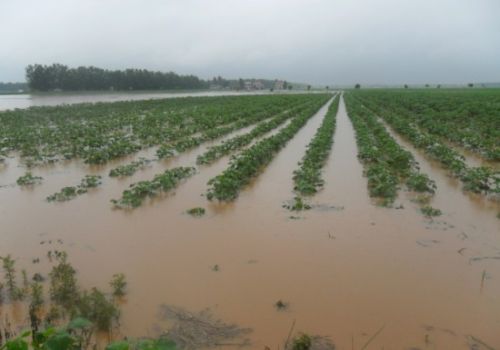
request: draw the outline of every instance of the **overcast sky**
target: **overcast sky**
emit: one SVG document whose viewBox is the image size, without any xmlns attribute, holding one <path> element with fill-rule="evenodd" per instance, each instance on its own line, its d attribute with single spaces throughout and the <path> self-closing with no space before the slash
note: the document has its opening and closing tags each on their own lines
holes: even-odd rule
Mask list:
<svg viewBox="0 0 500 350">
<path fill-rule="evenodd" d="M 500 81 L 500 0 L 78 0 L 0 0 L 0 81 L 23 81 L 25 66 L 31 63 L 62 63 L 70 66 L 91 65 L 113 69 L 132 67 L 196 74 L 204 78 L 220 75 L 228 78 L 249 77 L 276 78 L 316 84 L 348 84 L 359 82 L 363 84 L 434 83 L 452 83 Z"/>
</svg>

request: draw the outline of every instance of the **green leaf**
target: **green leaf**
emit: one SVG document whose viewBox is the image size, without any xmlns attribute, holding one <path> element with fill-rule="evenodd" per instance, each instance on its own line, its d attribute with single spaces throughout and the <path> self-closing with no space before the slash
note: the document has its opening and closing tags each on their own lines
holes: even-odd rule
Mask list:
<svg viewBox="0 0 500 350">
<path fill-rule="evenodd" d="M 68 350 L 72 348 L 75 342 L 75 340 L 71 335 L 64 331 L 61 331 L 48 338 L 43 347 L 46 350 Z"/>
<path fill-rule="evenodd" d="M 125 341 L 118 341 L 116 342 L 110 343 L 110 344 L 106 346 L 106 350 L 128 350 L 129 348 L 129 343 Z"/>
<path fill-rule="evenodd" d="M 87 329 L 92 327 L 93 325 L 91 321 L 85 318 L 81 317 L 76 317 L 78 318 L 74 318 L 68 325 L 68 329 Z"/>
<path fill-rule="evenodd" d="M 21 338 L 16 338 L 16 339 L 9 341 L 5 344 L 5 349 L 10 350 L 28 350 L 28 342 Z"/>
</svg>

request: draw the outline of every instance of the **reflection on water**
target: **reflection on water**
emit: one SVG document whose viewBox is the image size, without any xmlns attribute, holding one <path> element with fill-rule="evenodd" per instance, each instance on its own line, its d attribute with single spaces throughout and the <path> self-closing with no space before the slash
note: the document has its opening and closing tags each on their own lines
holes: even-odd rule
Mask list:
<svg viewBox="0 0 500 350">
<path fill-rule="evenodd" d="M 375 349 L 406 349 L 411 348 L 468 349 L 465 335 L 472 335 L 494 347 L 500 346 L 500 272 L 498 260 L 470 261 L 474 257 L 500 254 L 500 221 L 495 217 L 497 208 L 474 202 L 451 182 L 441 169 L 418 157 L 422 170 L 436 180 L 439 189 L 433 204 L 445 213 L 433 221 L 426 220 L 403 194 L 399 200 L 405 209 L 398 210 L 376 207 L 370 202 L 357 153 L 353 130 L 341 99 L 333 149 L 324 172 L 325 188 L 310 202 L 345 207 L 341 210 L 314 210 L 298 214 L 299 220 L 290 219 L 291 214 L 280 206 L 293 197 L 293 173 L 309 141 L 321 123 L 327 106 L 322 108 L 276 157 L 257 179 L 230 205 L 209 204 L 204 196 L 208 180 L 223 171 L 228 163 L 228 156 L 202 168 L 172 194 L 130 212 L 113 210 L 109 200 L 118 197 L 130 183 L 151 178 L 157 173 L 174 166 L 192 165 L 209 144 L 168 160 L 157 162 L 129 178 L 118 180 L 106 176 L 115 164 L 92 168 L 77 162 L 36 168 L 33 174 L 44 176 L 44 183 L 30 191 L 15 186 L 0 188 L 0 255 L 10 253 L 18 259 L 19 267 L 33 271 L 32 259 L 45 256 L 48 246 L 39 244 L 41 240 L 61 240 L 71 259 L 86 287 L 98 286 L 106 289 L 112 273 L 125 272 L 130 288 L 123 314 L 123 332 L 134 337 L 152 333 L 160 304 L 176 305 L 195 312 L 208 307 L 220 318 L 252 329 L 253 348 L 276 347 L 285 339 L 294 320 L 296 330 L 330 336 L 340 349 L 359 349 L 384 325 L 383 331 L 369 344 Z M 103 187 L 66 203 L 45 203 L 44 198 L 63 187 L 77 183 L 83 175 L 91 172 L 103 175 Z M 12 157 L 0 175 L 0 185 L 15 183 L 16 178 L 26 171 Z M 193 218 L 184 212 L 192 207 L 207 208 L 205 217 Z M 273 305 L 278 299 L 289 303 L 288 311 L 278 312 Z M 480 291 L 483 270 L 490 276 Z M 218 273 L 211 270 L 214 265 L 220 266 Z M 148 156 L 148 150 L 136 156 Z M 37 269 L 47 268 L 42 263 Z"/>
</svg>

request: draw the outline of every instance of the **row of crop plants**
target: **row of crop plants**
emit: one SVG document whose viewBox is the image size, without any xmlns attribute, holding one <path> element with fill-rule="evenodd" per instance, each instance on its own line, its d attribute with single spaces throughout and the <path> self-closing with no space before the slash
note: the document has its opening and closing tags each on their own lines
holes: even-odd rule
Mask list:
<svg viewBox="0 0 500 350">
<path fill-rule="evenodd" d="M 330 105 L 321 125 L 318 129 L 314 137 L 308 145 L 304 156 L 299 164 L 299 169 L 295 170 L 293 175 L 294 185 L 294 190 L 301 195 L 310 195 L 314 194 L 323 187 L 324 181 L 321 176 L 321 171 L 325 164 L 330 153 L 333 143 L 333 136 L 336 126 L 336 118 L 339 102 L 339 96 L 337 96 Z"/>
<path fill-rule="evenodd" d="M 485 159 L 500 162 L 500 95 L 497 90 L 482 89 L 478 90 L 457 90 L 432 91 L 426 90 L 381 90 L 359 91 L 354 92 L 367 103 L 373 103 L 400 115 L 405 117 L 425 132 L 431 135 L 436 136 L 470 150 Z"/>
<path fill-rule="evenodd" d="M 315 113 L 332 96 L 326 96 L 322 95 L 315 104 L 297 114 L 286 127 L 282 129 L 275 135 L 265 138 L 249 148 L 244 150 L 235 157 L 233 157 L 227 169 L 220 174 L 209 181 L 210 187 L 207 192 L 207 199 L 211 200 L 228 201 L 234 201 L 238 196 L 240 191 L 268 165 L 275 156 L 298 132 Z"/>
<path fill-rule="evenodd" d="M 287 109 L 280 105 L 249 115 L 230 124 L 201 131 L 200 135 L 183 138 L 173 143 L 162 144 L 158 149 L 156 153 L 159 159 L 164 159 L 169 158 L 178 154 L 194 148 L 205 142 L 213 140 L 229 134 L 240 129 L 247 127 L 266 119 L 280 116 L 287 113 L 289 109 L 293 109 L 300 105 L 307 104 L 302 98 L 299 98 L 286 106 Z"/>
<path fill-rule="evenodd" d="M 28 109 L 4 111 L 0 113 L 0 157 L 4 158 L 12 153 L 19 154 L 27 164 L 33 165 L 61 160 L 78 158 L 90 164 L 102 164 L 114 159 L 131 154 L 141 149 L 177 140 L 198 133 L 233 123 L 257 115 L 272 115 L 288 109 L 295 104 L 307 101 L 307 95 L 264 95 L 260 96 L 246 96 L 179 98 L 158 100 L 69 105 L 50 107 L 36 107 Z"/>
<path fill-rule="evenodd" d="M 404 186 L 411 191 L 432 195 L 436 188 L 435 183 L 425 174 L 419 172 L 418 165 L 411 153 L 400 146 L 377 119 L 376 115 L 362 106 L 363 105 L 349 93 L 345 95 L 347 110 L 355 131 L 358 148 L 358 157 L 364 166 L 364 173 L 368 180 L 369 195 L 380 200 L 381 205 L 392 205 L 397 196 L 400 189 Z"/>
<path fill-rule="evenodd" d="M 208 130 L 201 134 L 204 139 L 200 143 L 219 136 L 224 132 L 215 132 L 214 130 L 227 128 L 233 130 L 250 125 L 254 124 L 256 120 L 265 119 L 265 123 L 269 122 L 271 126 L 273 121 L 283 118 L 289 119 L 318 108 L 330 95 L 295 95 L 293 100 L 288 98 L 288 106 L 282 105 L 267 108 L 267 112 L 263 111 L 260 114 L 247 116 L 246 119 L 234 122 L 227 126 Z M 139 206 L 145 198 L 157 196 L 174 188 L 183 180 L 193 175 L 197 169 L 190 167 L 181 167 L 168 170 L 161 174 L 156 175 L 151 181 L 142 181 L 132 184 L 129 189 L 124 191 L 121 198 L 112 201 L 115 207 L 125 208 L 123 207 L 133 208 Z M 60 192 L 55 193 L 47 198 L 48 201 L 66 201 L 72 199 L 81 194 L 86 193 L 89 188 L 98 187 L 101 183 L 101 176 L 86 176 L 80 185 L 67 187 L 62 188 Z M 137 170 L 149 165 L 152 159 L 140 158 L 132 162 L 116 167 L 109 172 L 109 177 L 117 177 L 132 176 Z M 20 185 L 31 186 L 41 183 L 42 179 L 29 172 L 17 180 Z M 282 108 L 287 108 L 287 109 L 269 118 L 269 115 Z M 191 139 L 189 136 L 179 141 L 182 142 Z M 176 151 L 181 152 L 186 149 L 177 149 Z"/>
<path fill-rule="evenodd" d="M 359 98 L 358 101 L 375 112 L 382 118 L 397 132 L 402 135 L 412 143 L 416 148 L 421 149 L 431 158 L 437 160 L 452 176 L 461 180 L 464 190 L 491 196 L 496 196 L 500 195 L 500 171 L 488 166 L 475 167 L 471 167 L 467 165 L 463 156 L 453 148 L 442 141 L 440 137 L 425 131 L 418 127 L 413 121 L 410 114 L 399 111 L 395 111 L 385 108 L 385 106 L 363 98 Z"/>
<path fill-rule="evenodd" d="M 197 157 L 197 164 L 200 165 L 204 164 L 205 165 L 210 164 L 223 157 L 231 153 L 239 150 L 250 144 L 254 140 L 279 127 L 292 117 L 304 110 L 307 110 L 312 105 L 314 105 L 318 102 L 314 99 L 311 99 L 303 104 L 270 119 L 262 122 L 255 126 L 252 130 L 245 134 L 236 136 L 211 147 L 205 152 Z M 317 96 L 316 96 L 316 98 L 322 98 Z"/>
</svg>

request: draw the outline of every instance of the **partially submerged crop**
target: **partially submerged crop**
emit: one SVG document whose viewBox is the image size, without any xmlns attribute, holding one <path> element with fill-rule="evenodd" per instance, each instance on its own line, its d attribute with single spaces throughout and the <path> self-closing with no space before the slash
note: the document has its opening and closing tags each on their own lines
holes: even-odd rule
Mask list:
<svg viewBox="0 0 500 350">
<path fill-rule="evenodd" d="M 16 181 L 19 186 L 30 186 L 34 185 L 39 184 L 42 182 L 43 178 L 39 176 L 33 176 L 31 172 L 27 172 L 26 174 L 18 178 L 17 181 Z"/>
<path fill-rule="evenodd" d="M 147 197 L 152 198 L 169 191 L 177 187 L 181 181 L 195 174 L 196 169 L 192 167 L 179 167 L 164 171 L 164 173 L 156 175 L 152 181 L 142 181 L 130 185 L 130 189 L 123 191 L 121 199 L 116 200 L 114 199 L 110 201 L 118 208 L 135 208 L 140 206 Z"/>
<path fill-rule="evenodd" d="M 52 202 L 56 201 L 61 202 L 70 200 L 81 194 L 87 193 L 89 188 L 95 188 L 101 185 L 101 176 L 95 175 L 86 175 L 81 181 L 78 186 L 71 186 L 62 188 L 59 192 L 53 194 L 47 197 L 47 201 Z"/>
<path fill-rule="evenodd" d="M 205 213 L 205 209 L 200 207 L 194 207 L 196 208 L 192 208 L 186 211 L 187 213 L 188 214 L 195 217 L 200 217 L 204 215 Z"/>
<path fill-rule="evenodd" d="M 207 193 L 207 200 L 232 201 L 238 197 L 240 190 L 259 174 L 264 167 L 269 164 L 274 157 L 297 133 L 315 113 L 326 100 L 329 96 L 319 96 L 316 102 L 307 109 L 299 113 L 293 118 L 289 124 L 278 133 L 262 140 L 251 147 L 243 151 L 237 156 L 233 158 L 228 168 L 221 174 L 211 179 L 208 183 L 211 186 Z"/>
<path fill-rule="evenodd" d="M 294 338 L 292 342 L 292 350 L 310 350 L 312 346 L 312 337 L 307 334 L 304 333 Z"/>
<path fill-rule="evenodd" d="M 126 288 L 127 284 L 125 276 L 123 273 L 113 275 L 110 285 L 112 288 L 112 294 L 116 297 L 122 297 L 124 296 L 126 292 Z"/>
<path fill-rule="evenodd" d="M 442 215 L 442 213 L 440 209 L 434 208 L 428 205 L 425 205 L 420 209 L 423 214 L 428 217 L 433 217 Z"/>
<path fill-rule="evenodd" d="M 299 211 L 308 210 L 312 209 L 312 206 L 303 200 L 300 196 L 297 196 L 293 198 L 293 200 L 282 205 L 282 207 L 287 209 L 291 211 Z"/>
<path fill-rule="evenodd" d="M 337 96 L 331 104 L 327 112 L 321 125 L 318 129 L 314 137 L 307 147 L 306 153 L 299 164 L 300 168 L 294 171 L 293 181 L 294 179 L 294 190 L 303 195 L 311 195 L 316 193 L 323 185 L 324 181 L 321 177 L 321 171 L 326 162 L 333 143 L 333 134 L 335 130 L 336 122 L 336 114 L 338 109 L 339 97 Z"/>
<path fill-rule="evenodd" d="M 426 174 L 420 173 L 418 164 L 410 152 L 402 148 L 386 129 L 384 125 L 378 120 L 378 116 L 369 108 L 362 103 L 352 92 L 346 95 L 346 104 L 349 116 L 355 129 L 358 148 L 358 157 L 363 164 L 365 175 L 368 179 L 368 187 L 370 196 L 379 199 L 381 204 L 385 206 L 391 206 L 405 182 L 409 190 L 419 192 L 424 192 L 432 195 L 435 191 L 436 185 Z"/>
<path fill-rule="evenodd" d="M 151 161 L 152 160 L 141 157 L 139 160 L 131 162 L 131 163 L 124 165 L 119 166 L 111 170 L 109 174 L 110 177 L 121 177 L 132 176 L 136 171 L 145 167 L 151 162 Z"/>
</svg>

